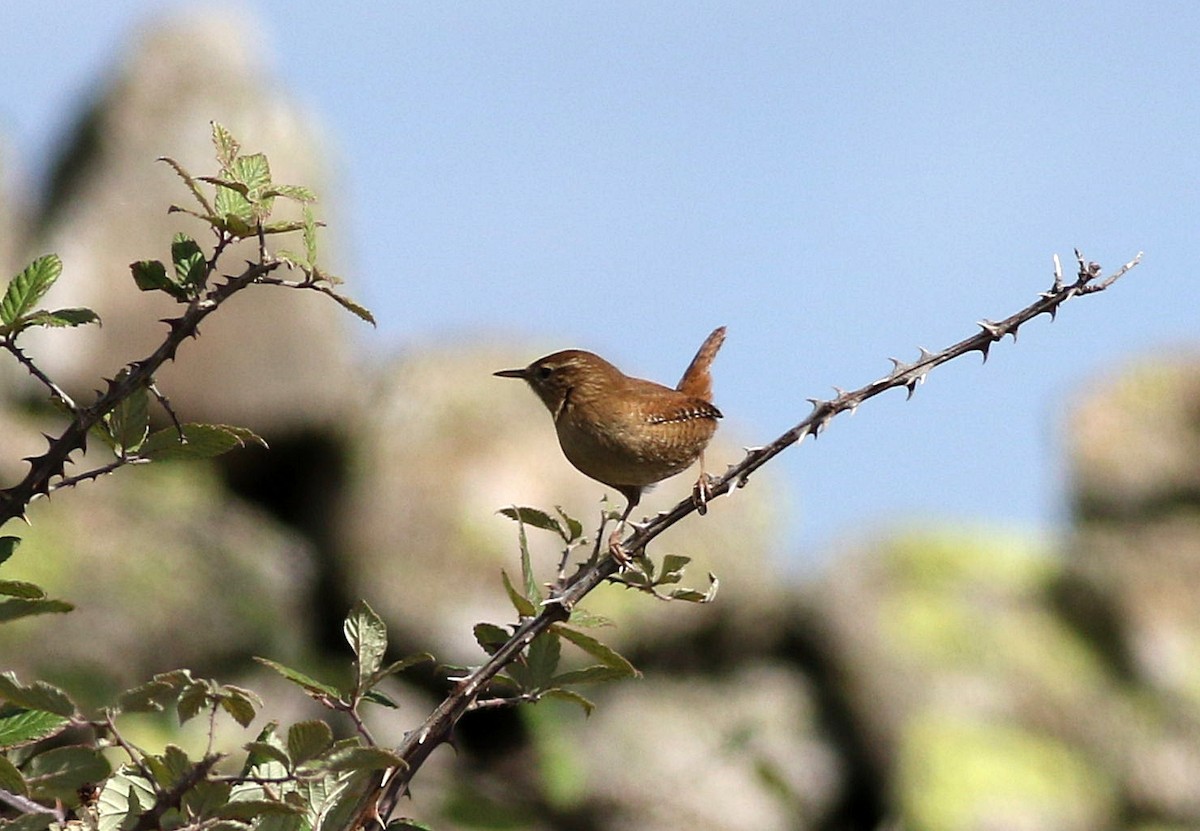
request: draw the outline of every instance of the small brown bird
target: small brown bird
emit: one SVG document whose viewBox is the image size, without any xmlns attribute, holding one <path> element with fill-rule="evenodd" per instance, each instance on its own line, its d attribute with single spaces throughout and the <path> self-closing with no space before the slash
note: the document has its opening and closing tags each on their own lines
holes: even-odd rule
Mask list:
<svg viewBox="0 0 1200 831">
<path fill-rule="evenodd" d="M 567 459 L 582 473 L 619 491 L 629 501 L 614 539 L 645 491 L 650 486 L 680 472 L 700 458 L 702 472 L 697 487 L 699 509 L 703 512 L 708 480 L 703 471 L 703 452 L 716 431 L 721 412 L 711 403 L 712 391 L 710 366 L 725 337 L 725 327 L 719 327 L 704 341 L 675 389 L 627 375 L 599 356 L 582 350 L 564 350 L 541 358 L 524 368 L 498 371 L 495 376 L 524 379 L 552 413 L 561 447 Z M 617 545 L 613 553 L 622 556 Z"/>
</svg>

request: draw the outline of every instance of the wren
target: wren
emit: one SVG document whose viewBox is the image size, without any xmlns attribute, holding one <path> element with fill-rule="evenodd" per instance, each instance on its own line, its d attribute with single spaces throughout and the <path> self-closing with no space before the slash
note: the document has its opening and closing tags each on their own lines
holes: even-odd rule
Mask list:
<svg viewBox="0 0 1200 831">
<path fill-rule="evenodd" d="M 714 435 L 721 412 L 713 405 L 710 366 L 725 337 L 725 327 L 719 327 L 706 338 L 674 390 L 649 380 L 627 376 L 607 360 L 587 351 L 571 349 L 550 354 L 523 368 L 497 371 L 494 376 L 524 379 L 551 412 L 562 451 L 570 463 L 585 475 L 613 488 L 627 498 L 627 506 L 614 535 L 615 539 L 646 489 L 701 460 L 701 476 L 695 491 L 698 511 L 704 513 L 708 480 L 703 471 L 703 452 Z M 611 548 L 618 559 L 628 559 L 614 541 Z"/>
</svg>

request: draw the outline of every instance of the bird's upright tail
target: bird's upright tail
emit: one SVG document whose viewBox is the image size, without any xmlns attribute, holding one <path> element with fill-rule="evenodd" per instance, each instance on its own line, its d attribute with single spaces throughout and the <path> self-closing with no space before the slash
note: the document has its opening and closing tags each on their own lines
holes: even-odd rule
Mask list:
<svg viewBox="0 0 1200 831">
<path fill-rule="evenodd" d="M 717 328 L 706 338 L 677 385 L 677 390 L 708 402 L 712 401 L 712 383 L 709 367 L 725 339 L 726 330 L 723 326 Z"/>
</svg>

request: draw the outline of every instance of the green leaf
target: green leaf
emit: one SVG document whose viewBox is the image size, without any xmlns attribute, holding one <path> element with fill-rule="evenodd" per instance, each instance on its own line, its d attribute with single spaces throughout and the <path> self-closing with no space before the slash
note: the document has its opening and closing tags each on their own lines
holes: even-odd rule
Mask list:
<svg viewBox="0 0 1200 831">
<path fill-rule="evenodd" d="M 546 512 L 537 508 L 512 506 L 501 509 L 497 512 L 521 524 L 530 525 L 537 528 L 554 532 L 564 539 L 568 540 L 568 535 L 558 520 Z"/>
<path fill-rule="evenodd" d="M 131 272 L 137 286 L 141 291 L 163 291 L 179 301 L 185 301 L 189 300 L 187 291 L 168 277 L 165 267 L 161 261 L 155 260 L 142 260 L 130 264 Z"/>
<path fill-rule="evenodd" d="M 316 196 L 312 190 L 304 186 L 284 185 L 273 185 L 265 190 L 263 195 L 269 197 L 281 196 L 302 203 L 308 203 L 316 201 Z"/>
<path fill-rule="evenodd" d="M 177 174 L 185 183 L 194 197 L 200 205 L 205 214 L 212 215 L 213 209 L 206 196 L 195 180 L 178 162 L 171 158 L 167 157 L 160 157 L 156 160 L 166 163 L 172 167 Z"/>
<path fill-rule="evenodd" d="M 544 697 L 554 698 L 570 702 L 576 704 L 582 708 L 587 716 L 590 716 L 595 708 L 595 704 L 587 698 L 574 691 L 558 688 L 547 690 Z"/>
<path fill-rule="evenodd" d="M 46 592 L 40 587 L 35 584 L 24 581 L 8 580 L 0 580 L 0 595 L 26 599 L 41 599 L 46 597 Z"/>
<path fill-rule="evenodd" d="M 105 782 L 97 803 L 98 831 L 117 831 L 124 827 L 132 827 L 134 817 L 141 813 L 144 806 L 154 805 L 156 796 L 150 782 L 127 766 L 119 770 Z"/>
<path fill-rule="evenodd" d="M 139 456 L 159 461 L 171 459 L 196 459 L 211 458 L 252 443 L 267 447 L 266 441 L 247 428 L 226 425 L 189 423 L 182 425 L 184 441 L 180 441 L 179 431 L 174 426 L 151 433 L 139 450 Z"/>
<path fill-rule="evenodd" d="M 13 672 L 0 673 L 0 698 L 20 707 L 33 710 L 42 710 L 69 718 L 75 715 L 76 707 L 67 695 L 61 690 L 39 680 L 28 686 L 21 685 Z"/>
<path fill-rule="evenodd" d="M 601 662 L 605 666 L 615 669 L 629 676 L 639 677 L 640 673 L 629 661 L 610 647 L 589 635 L 561 625 L 554 625 L 553 631 Z"/>
<path fill-rule="evenodd" d="M 431 663 L 435 661 L 434 656 L 428 652 L 424 652 L 411 655 L 397 661 L 377 671 L 372 683 L 376 682 L 391 675 L 400 673 L 414 666 L 427 662 Z"/>
<path fill-rule="evenodd" d="M 92 323 L 100 323 L 100 318 L 93 310 L 86 308 L 65 308 L 52 311 L 36 311 L 22 319 L 21 328 L 37 327 L 66 328 Z"/>
<path fill-rule="evenodd" d="M 240 151 L 240 145 L 230 132 L 218 122 L 211 122 L 213 144 L 216 151 L 216 159 L 223 169 L 231 168 L 234 160 Z"/>
<path fill-rule="evenodd" d="M 220 707 L 242 727 L 248 727 L 257 715 L 255 704 L 249 697 L 238 692 L 222 694 L 220 700 Z"/>
<path fill-rule="evenodd" d="M 376 689 L 372 689 L 362 695 L 362 701 L 376 704 L 387 707 L 391 709 L 399 709 L 399 705 L 390 697 Z"/>
<path fill-rule="evenodd" d="M 303 231 L 303 239 L 305 250 L 306 261 L 309 266 L 315 267 L 317 263 L 317 230 L 318 224 L 310 206 L 305 203 L 302 212 L 304 226 Z M 374 323 L 373 318 L 370 322 Z"/>
<path fill-rule="evenodd" d="M 582 669 L 570 670 L 555 675 L 551 682 L 556 687 L 607 682 L 627 679 L 631 677 L 629 673 L 616 668 L 600 665 L 594 665 Z"/>
<path fill-rule="evenodd" d="M 49 599 L 39 599 L 35 600 L 23 599 L 0 600 L 0 623 L 37 615 L 69 612 L 75 610 L 73 604 L 61 600 Z"/>
<path fill-rule="evenodd" d="M 13 536 L 0 536 L 0 564 L 9 559 L 19 546 L 21 542 L 20 538 Z"/>
<path fill-rule="evenodd" d="M 343 629 L 345 637 L 355 655 L 355 683 L 354 690 L 358 695 L 368 689 L 373 680 L 373 676 L 380 667 L 387 648 L 387 631 L 384 622 L 365 600 L 360 599 L 353 607 L 345 620 Z"/>
<path fill-rule="evenodd" d="M 138 387 L 118 404 L 114 409 L 104 416 L 104 422 L 109 436 L 115 444 L 114 452 L 122 455 L 135 453 L 141 448 L 149 433 L 149 396 L 145 387 Z"/>
<path fill-rule="evenodd" d="M 506 571 L 502 569 L 502 581 L 506 592 L 517 613 L 522 617 L 533 617 L 537 614 L 537 609 L 533 602 L 526 598 L 517 591 L 513 585 Z"/>
<path fill-rule="evenodd" d="M 689 602 L 704 603 L 712 602 L 716 598 L 719 587 L 719 581 L 715 574 L 709 571 L 708 575 L 710 582 L 710 586 L 704 593 L 693 589 L 676 589 L 669 594 L 670 599 L 681 600 Z"/>
<path fill-rule="evenodd" d="M 203 780 L 196 783 L 183 794 L 182 805 L 185 814 L 189 816 L 202 819 L 212 817 L 218 814 L 229 801 L 232 788 L 230 782 L 219 782 Z M 205 825 L 206 831 L 210 831 L 212 825 Z"/>
<path fill-rule="evenodd" d="M 244 799 L 246 800 L 233 800 L 227 803 L 215 812 L 214 816 L 222 819 L 253 820 L 260 817 L 275 815 L 300 814 L 303 810 L 286 802 L 266 799 L 258 800 Z"/>
<path fill-rule="evenodd" d="M 558 666 L 561 654 L 561 642 L 554 632 L 545 632 L 534 640 L 528 648 L 526 661 L 529 672 L 528 683 L 529 690 L 541 690 L 551 686 L 551 681 Z"/>
<path fill-rule="evenodd" d="M 269 742 L 255 740 L 242 746 L 248 751 L 247 766 L 243 772 L 243 776 L 247 775 L 252 768 L 271 762 L 277 763 L 288 769 L 292 767 L 291 761 L 287 753 L 282 749 Z"/>
<path fill-rule="evenodd" d="M 28 796 L 28 787 L 21 773 L 5 755 L 0 754 L 0 789 L 23 796 Z"/>
<path fill-rule="evenodd" d="M 286 220 L 266 223 L 262 227 L 262 232 L 267 235 L 289 233 L 301 230 L 304 228 L 303 222 L 298 220 Z"/>
<path fill-rule="evenodd" d="M 274 198 L 267 195 L 267 191 L 271 188 L 272 183 L 268 159 L 263 152 L 239 156 L 235 161 L 232 171 L 234 181 L 246 186 L 246 195 L 253 202 L 264 201 Z"/>
<path fill-rule="evenodd" d="M 295 723 L 289 729 L 287 739 L 287 751 L 295 765 L 300 765 L 326 752 L 333 745 L 333 735 L 330 726 L 323 721 L 312 720 Z"/>
<path fill-rule="evenodd" d="M 84 784 L 103 781 L 112 772 L 109 763 L 97 749 L 82 745 L 72 745 L 51 749 L 34 757 L 28 764 L 26 778 L 32 799 L 59 799 L 69 804 L 78 804 L 77 790 Z"/>
<path fill-rule="evenodd" d="M 576 607 L 571 610 L 570 621 L 571 625 L 578 627 L 591 628 L 611 627 L 615 625 L 612 620 L 606 616 L 600 615 L 585 608 L 580 607 Z"/>
<path fill-rule="evenodd" d="M 188 235 L 178 232 L 173 239 L 171 249 L 176 278 L 175 282 L 185 288 L 189 297 L 194 296 L 195 291 L 205 283 L 207 265 L 205 257 L 197 242 Z"/>
<path fill-rule="evenodd" d="M 0 300 L 0 323 L 12 325 L 29 312 L 60 276 L 62 271 L 62 261 L 55 255 L 51 254 L 37 258 L 10 282 Z"/>
<path fill-rule="evenodd" d="M 288 680 L 304 689 L 307 693 L 316 698 L 340 699 L 342 692 L 332 686 L 316 680 L 301 672 L 271 660 L 255 656 L 255 661 L 274 670 Z"/>
<path fill-rule="evenodd" d="M 4 831 L 43 831 L 56 821 L 55 815 L 49 808 L 35 813 L 24 813 L 11 820 L 4 823 L 2 827 Z"/>
<path fill-rule="evenodd" d="M 118 707 L 123 712 L 151 712 L 162 711 L 167 705 L 177 699 L 181 691 L 193 684 L 193 679 L 189 670 L 181 669 L 155 675 L 150 681 L 122 692 L 118 698 Z"/>
<path fill-rule="evenodd" d="M 364 307 L 344 296 L 331 291 L 326 293 L 344 308 L 372 326 L 377 326 L 375 319 L 370 311 Z"/>
<path fill-rule="evenodd" d="M 493 624 L 482 622 L 473 626 L 473 633 L 477 642 L 488 655 L 492 655 L 509 639 L 510 635 L 508 631 Z"/>
<path fill-rule="evenodd" d="M 390 751 L 377 747 L 354 746 L 338 750 L 322 759 L 320 767 L 334 772 L 375 770 L 393 768 L 407 767 L 407 763 L 401 757 Z"/>
<path fill-rule="evenodd" d="M 7 704 L 0 707 L 0 749 L 12 748 L 38 741 L 62 732 L 69 724 L 69 719 L 57 714 L 41 710 L 31 710 Z"/>
<path fill-rule="evenodd" d="M 208 710 L 214 702 L 213 690 L 210 683 L 200 678 L 184 688 L 180 694 L 176 706 L 177 715 L 181 724 L 185 723 L 192 718 Z"/>
<path fill-rule="evenodd" d="M 679 555 L 669 554 L 663 557 L 661 568 L 662 577 L 659 579 L 659 583 L 677 582 L 682 578 L 685 566 L 691 562 L 691 558 Z"/>
<path fill-rule="evenodd" d="M 569 544 L 573 543 L 581 538 L 583 534 L 583 526 L 581 522 L 570 515 L 560 506 L 556 505 L 555 510 L 559 515 L 567 532 L 564 536 L 564 541 Z"/>
</svg>

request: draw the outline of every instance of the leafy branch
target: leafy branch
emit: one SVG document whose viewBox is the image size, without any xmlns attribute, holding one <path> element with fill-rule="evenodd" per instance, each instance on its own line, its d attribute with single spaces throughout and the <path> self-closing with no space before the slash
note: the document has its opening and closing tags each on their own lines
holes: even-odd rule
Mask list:
<svg viewBox="0 0 1200 831">
<path fill-rule="evenodd" d="M 577 604 L 596 587 L 607 581 L 642 589 L 655 580 L 653 571 L 622 576 L 619 563 L 611 555 L 601 557 L 599 549 L 573 576 L 561 580 L 549 597 L 534 605 L 533 598 L 541 597 L 527 574 L 522 598 L 514 598 L 511 581 L 505 576 L 505 585 L 521 619 L 504 642 L 489 641 L 486 648 L 491 657 L 456 683 L 452 691 L 418 728 L 408 733 L 394 752 L 406 763 L 385 775 L 378 775 L 360 810 L 360 819 L 376 813 L 386 823 L 419 768 L 437 746 L 448 740 L 456 723 L 465 713 L 482 706 L 498 706 L 479 699 L 502 672 L 528 650 L 525 661 L 533 661 L 533 651 L 542 638 L 563 630 Z M 909 398 L 934 368 L 972 352 L 980 352 L 986 360 L 991 346 L 1007 335 L 1015 340 L 1020 326 L 1045 313 L 1053 319 L 1065 301 L 1105 291 L 1140 262 L 1141 253 L 1102 280 L 1102 266 L 1086 260 L 1077 249 L 1078 270 L 1075 281 L 1066 284 L 1056 255 L 1053 283 L 1036 301 L 1001 321 L 981 320 L 978 332 L 936 353 L 922 349 L 918 359 L 908 364 L 892 358 L 893 370 L 887 375 L 852 391 L 839 391 L 837 396 L 829 400 L 810 399 L 814 409 L 807 417 L 766 446 L 748 449 L 742 460 L 710 482 L 709 501 L 746 485 L 751 474 L 782 452 L 810 435 L 815 437 L 837 415 L 856 410 L 862 403 L 890 389 L 905 388 Z M 651 541 L 697 509 L 696 500 L 688 498 L 643 524 L 634 524 L 635 531 L 622 542 L 623 550 L 635 552 L 637 562 L 645 562 L 645 548 Z M 533 518 L 544 521 L 543 527 L 557 528 L 568 545 L 575 540 L 570 531 L 547 513 L 516 507 L 504 512 L 521 523 L 522 570 L 528 569 L 523 523 Z M 666 558 L 658 574 L 681 574 L 683 563 Z M 679 599 L 704 600 L 704 596 L 696 592 Z M 521 692 L 518 700 L 530 700 L 530 691 Z"/>
</svg>

